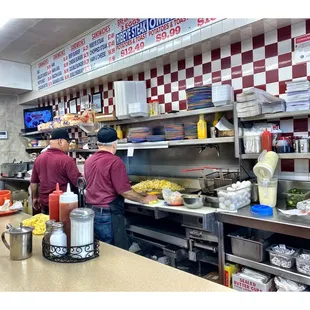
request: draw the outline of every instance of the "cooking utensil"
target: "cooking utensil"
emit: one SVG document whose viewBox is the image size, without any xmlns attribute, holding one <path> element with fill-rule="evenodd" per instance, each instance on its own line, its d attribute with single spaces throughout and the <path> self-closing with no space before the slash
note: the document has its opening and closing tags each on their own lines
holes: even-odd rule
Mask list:
<svg viewBox="0 0 310 310">
<path fill-rule="evenodd" d="M 10 251 L 10 258 L 13 260 L 21 260 L 29 258 L 32 254 L 32 232 L 34 229 L 33 227 L 25 226 L 21 223 L 19 227 L 14 227 L 10 224 L 6 225 L 7 231 L 2 233 L 1 237 L 4 244 Z M 10 244 L 8 244 L 5 238 L 6 233 L 10 235 Z"/>
<path fill-rule="evenodd" d="M 78 203 L 79 203 L 78 207 L 81 208 L 85 208 L 85 191 L 84 193 L 87 184 L 85 179 L 83 177 L 79 177 L 77 182 L 78 188 Z"/>
<path fill-rule="evenodd" d="M 182 195 L 184 206 L 190 209 L 195 209 L 202 208 L 204 204 L 205 198 L 204 196 L 196 195 Z"/>
</svg>

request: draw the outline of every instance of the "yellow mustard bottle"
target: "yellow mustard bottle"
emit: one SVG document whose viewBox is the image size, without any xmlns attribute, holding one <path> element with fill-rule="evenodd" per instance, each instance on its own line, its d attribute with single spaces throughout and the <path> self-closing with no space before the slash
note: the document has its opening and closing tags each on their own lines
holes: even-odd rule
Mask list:
<svg viewBox="0 0 310 310">
<path fill-rule="evenodd" d="M 217 123 L 218 123 L 222 116 L 222 113 L 221 112 L 217 112 L 216 111 L 215 116 L 213 123 L 213 127 L 215 127 Z"/>
<path fill-rule="evenodd" d="M 123 133 L 121 129 L 121 126 L 117 126 L 116 129 L 118 139 L 123 139 Z"/>
<path fill-rule="evenodd" d="M 207 124 L 204 118 L 204 115 L 202 114 L 200 115 L 199 116 L 199 120 L 197 124 L 198 138 L 199 139 L 206 139 L 207 137 Z"/>
</svg>

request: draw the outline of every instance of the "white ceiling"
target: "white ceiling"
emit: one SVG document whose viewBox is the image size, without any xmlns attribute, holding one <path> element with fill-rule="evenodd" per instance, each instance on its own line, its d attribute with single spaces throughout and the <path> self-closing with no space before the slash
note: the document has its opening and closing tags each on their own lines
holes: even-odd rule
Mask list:
<svg viewBox="0 0 310 310">
<path fill-rule="evenodd" d="M 105 19 L 61 19 L 15 19 L 11 20 L 0 29 L 0 59 L 2 59 L 29 64 L 40 58 L 79 35 L 93 27 L 105 21 Z"/>
</svg>

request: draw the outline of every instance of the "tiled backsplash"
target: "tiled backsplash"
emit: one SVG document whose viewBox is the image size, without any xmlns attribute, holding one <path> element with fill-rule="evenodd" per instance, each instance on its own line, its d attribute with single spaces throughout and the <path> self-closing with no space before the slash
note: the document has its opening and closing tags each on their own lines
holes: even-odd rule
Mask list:
<svg viewBox="0 0 310 310">
<path fill-rule="evenodd" d="M 186 96 L 185 89 L 191 87 L 212 84 L 231 84 L 236 94 L 250 87 L 260 88 L 274 95 L 284 98 L 286 87 L 285 82 L 297 78 L 310 76 L 310 63 L 294 64 L 292 59 L 293 43 L 293 38 L 310 32 L 310 19 L 299 23 L 262 34 L 246 40 L 229 45 L 191 57 L 164 65 L 159 65 L 155 68 L 138 73 L 132 76 L 123 76 L 123 80 L 145 80 L 147 85 L 147 98 L 158 97 L 162 112 L 168 112 L 172 110 L 186 110 Z M 48 102 L 43 102 L 39 105 L 54 105 L 56 111 L 58 108 L 58 102 L 88 94 L 103 92 L 104 113 L 110 113 L 114 110 L 113 91 L 113 82 L 92 88 L 81 90 L 63 97 L 52 99 Z M 296 120 L 292 119 L 280 119 L 280 127 L 285 133 L 302 132 L 309 133 L 310 129 L 308 118 Z M 299 165 L 304 165 L 303 173 L 310 171 L 308 160 L 282 160 L 279 173 L 284 176 L 288 173 L 299 173 Z M 75 132 L 76 137 L 81 134 Z"/>
</svg>

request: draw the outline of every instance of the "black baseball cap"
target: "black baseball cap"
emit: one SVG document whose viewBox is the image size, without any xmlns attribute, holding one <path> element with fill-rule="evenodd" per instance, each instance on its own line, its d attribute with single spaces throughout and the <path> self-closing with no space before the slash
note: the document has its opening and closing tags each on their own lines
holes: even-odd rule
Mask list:
<svg viewBox="0 0 310 310">
<path fill-rule="evenodd" d="M 51 134 L 50 137 L 51 140 L 64 139 L 68 141 L 68 143 L 71 139 L 70 140 L 69 135 L 66 129 L 60 128 L 56 128 L 58 129 L 54 129 Z"/>
<path fill-rule="evenodd" d="M 98 142 L 103 143 L 109 143 L 117 141 L 118 139 L 116 131 L 111 127 L 106 127 L 108 126 L 104 127 L 103 127 L 98 131 L 97 136 Z"/>
</svg>

